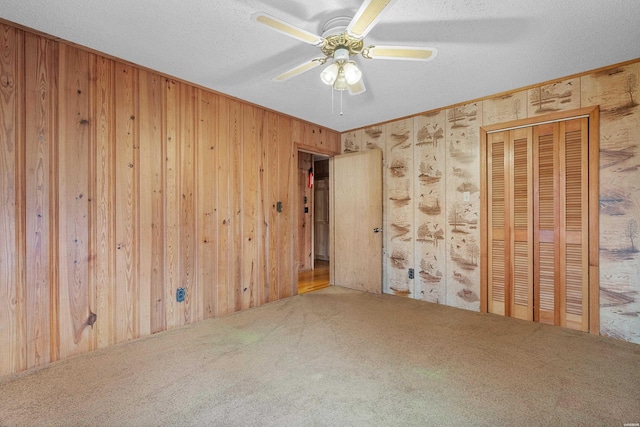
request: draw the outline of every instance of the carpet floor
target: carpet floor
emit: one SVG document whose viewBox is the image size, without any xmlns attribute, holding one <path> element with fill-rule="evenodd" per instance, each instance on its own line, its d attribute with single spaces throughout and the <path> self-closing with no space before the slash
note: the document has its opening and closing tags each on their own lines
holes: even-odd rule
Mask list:
<svg viewBox="0 0 640 427">
<path fill-rule="evenodd" d="M 217 319 L 213 319 L 54 363 L 41 370 L 0 378 L 0 426 L 82 425 L 121 426 L 182 425 L 249 426 L 392 426 L 399 425 L 442 426 L 457 425 L 490 426 L 621 426 L 640 422 L 640 345 L 540 324 L 483 314 L 387 295 L 373 295 L 332 287 Z"/>
</svg>

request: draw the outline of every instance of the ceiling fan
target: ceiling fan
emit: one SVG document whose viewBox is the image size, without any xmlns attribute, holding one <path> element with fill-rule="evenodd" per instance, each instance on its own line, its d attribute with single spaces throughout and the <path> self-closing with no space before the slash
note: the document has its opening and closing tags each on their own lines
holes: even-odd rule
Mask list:
<svg viewBox="0 0 640 427">
<path fill-rule="evenodd" d="M 353 95 L 363 93 L 366 89 L 362 79 L 362 73 L 352 57 L 359 55 L 367 59 L 380 59 L 426 61 L 434 58 L 437 52 L 436 48 L 401 46 L 365 46 L 364 38 L 377 23 L 384 9 L 390 5 L 395 0 L 365 0 L 352 18 L 346 17 L 338 17 L 331 19 L 324 25 L 322 36 L 317 35 L 262 12 L 258 12 L 252 15 L 252 20 L 284 34 L 306 43 L 319 47 L 324 55 L 309 60 L 273 78 L 274 82 L 282 82 L 326 63 L 331 63 L 320 73 L 321 81 L 339 91 L 347 90 Z"/>
</svg>

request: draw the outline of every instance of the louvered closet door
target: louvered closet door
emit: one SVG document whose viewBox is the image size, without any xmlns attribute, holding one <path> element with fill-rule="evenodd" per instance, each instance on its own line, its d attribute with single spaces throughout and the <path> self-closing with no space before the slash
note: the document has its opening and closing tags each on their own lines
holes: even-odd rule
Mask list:
<svg viewBox="0 0 640 427">
<path fill-rule="evenodd" d="M 559 241 L 556 237 L 559 231 L 559 184 L 556 178 L 559 166 L 557 153 L 559 149 L 558 123 L 534 127 L 534 169 L 537 174 L 535 181 L 535 205 L 534 236 L 536 244 L 534 250 L 534 265 L 536 305 L 534 316 L 535 321 L 550 324 L 560 324 L 559 310 L 556 317 L 555 303 L 559 298 L 560 285 L 556 290 L 556 284 L 561 284 L 558 266 L 560 260 Z"/>
<path fill-rule="evenodd" d="M 490 205 L 489 210 L 488 247 L 488 312 L 506 315 L 526 320 L 533 320 L 533 222 L 531 213 L 533 208 L 532 187 L 532 134 L 530 128 L 526 128 L 490 134 L 488 140 L 488 157 L 490 165 L 488 169 L 488 188 Z"/>
<path fill-rule="evenodd" d="M 509 155 L 507 150 L 508 146 L 508 132 L 488 134 L 487 145 L 487 174 L 488 210 L 487 254 L 488 260 L 487 265 L 488 287 L 487 291 L 488 299 L 488 312 L 502 315 L 506 315 L 505 294 L 509 277 L 510 263 L 508 259 L 507 231 L 508 218 L 506 217 L 508 210 L 505 203 L 509 200 L 507 183 L 509 179 L 508 173 L 509 167 L 508 163 Z"/>
<path fill-rule="evenodd" d="M 488 202 L 487 241 L 487 280 L 488 312 L 584 330 L 588 329 L 588 119 L 583 118 L 494 133 L 487 135 L 487 198 Z"/>
<path fill-rule="evenodd" d="M 534 253 L 536 309 L 534 318 L 540 322 L 558 325 L 580 330 L 588 331 L 588 280 L 589 274 L 588 249 L 588 119 L 583 118 L 538 126 L 534 130 L 534 168 L 536 175 L 534 230 Z"/>
<path fill-rule="evenodd" d="M 512 232 L 510 238 L 512 242 L 513 274 L 512 278 L 513 292 L 509 299 L 511 303 L 510 316 L 526 320 L 533 320 L 534 308 L 533 283 L 533 198 L 532 153 L 533 149 L 531 128 L 516 129 L 509 132 L 513 151 L 512 166 L 513 164 L 512 179 L 513 190 L 511 214 Z"/>
</svg>

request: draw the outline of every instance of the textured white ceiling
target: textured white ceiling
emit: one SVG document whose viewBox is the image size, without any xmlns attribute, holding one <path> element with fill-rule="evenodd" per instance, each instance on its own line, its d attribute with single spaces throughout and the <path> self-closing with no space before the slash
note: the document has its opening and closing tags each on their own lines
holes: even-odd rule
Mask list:
<svg viewBox="0 0 640 427">
<path fill-rule="evenodd" d="M 424 45 L 438 49 L 438 56 L 430 62 L 367 60 L 357 57 L 368 89 L 363 95 L 343 97 L 344 116 L 339 115 L 339 93 L 332 112 L 332 91 L 319 80 L 320 67 L 282 83 L 273 83 L 270 78 L 319 54 L 318 48 L 300 42 L 250 21 L 251 14 L 261 10 L 319 35 L 327 19 L 337 16 L 354 15 L 362 0 L 244 0 L 0 0 L 0 17 L 5 19 L 286 114 L 341 131 L 389 120 L 640 57 L 640 0 L 398 0 L 384 12 L 378 24 L 366 38 L 365 44 Z"/>
</svg>

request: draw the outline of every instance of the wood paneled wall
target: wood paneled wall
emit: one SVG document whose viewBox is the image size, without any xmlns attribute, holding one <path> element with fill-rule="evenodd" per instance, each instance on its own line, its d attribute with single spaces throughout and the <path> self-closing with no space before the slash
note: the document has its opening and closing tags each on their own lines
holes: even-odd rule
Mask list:
<svg viewBox="0 0 640 427">
<path fill-rule="evenodd" d="M 297 293 L 296 203 L 298 150 L 301 146 L 331 154 L 340 152 L 339 134 L 183 82 L 0 22 L 0 375 L 18 372 L 78 354 L 205 319 L 253 307 Z M 186 301 L 176 302 L 176 288 L 186 288 Z M 283 212 L 276 212 L 276 201 L 282 201 Z"/>
</svg>

